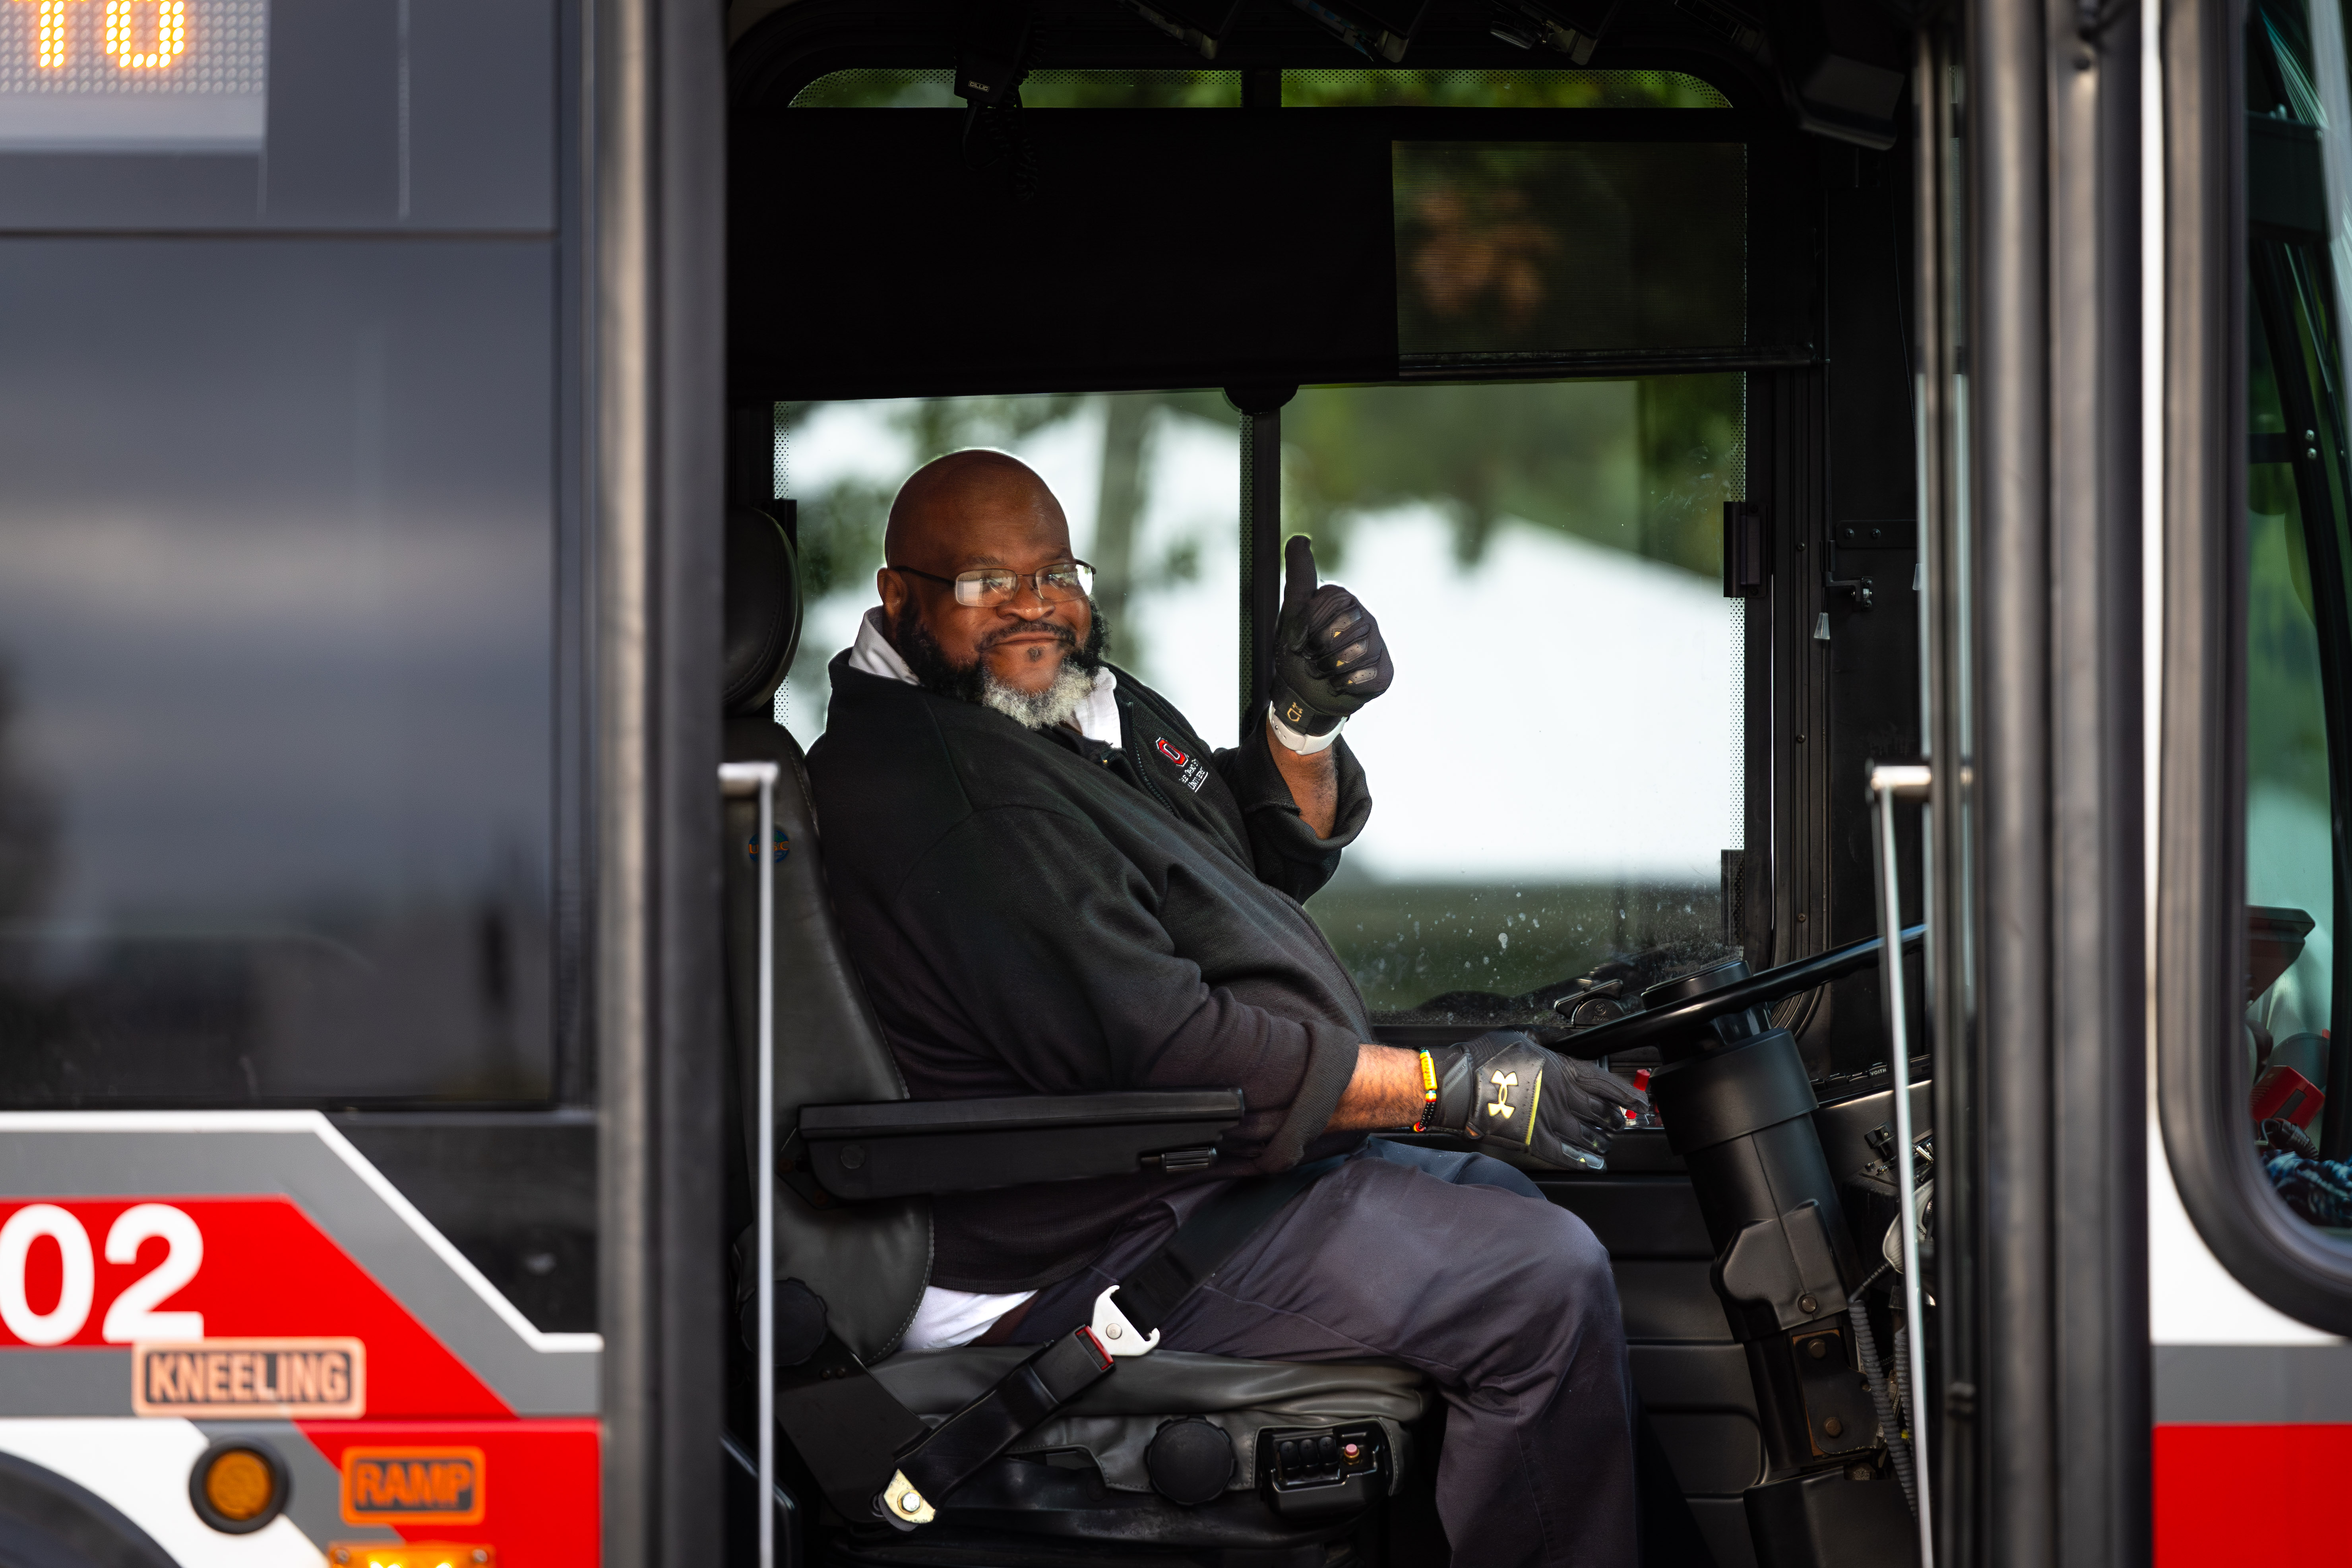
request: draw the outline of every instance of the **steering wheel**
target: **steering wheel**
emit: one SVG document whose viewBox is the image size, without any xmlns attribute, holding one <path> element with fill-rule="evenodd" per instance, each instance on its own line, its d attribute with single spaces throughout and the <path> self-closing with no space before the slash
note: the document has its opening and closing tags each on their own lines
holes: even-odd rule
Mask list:
<svg viewBox="0 0 2352 1568">
<path fill-rule="evenodd" d="M 1746 973 L 1744 962 L 1736 960 L 1665 982 L 1642 993 L 1647 1010 L 1549 1043 L 1550 1050 L 1588 1060 L 1654 1045 L 1662 1047 L 1670 1059 L 1681 1053 L 1675 1049 L 1718 1018 L 1769 1005 L 1879 963 L 1883 938 L 1872 937 L 1750 975 Z M 1906 951 L 1918 947 L 1925 939 L 1925 923 L 1906 928 L 1900 940 Z"/>
</svg>

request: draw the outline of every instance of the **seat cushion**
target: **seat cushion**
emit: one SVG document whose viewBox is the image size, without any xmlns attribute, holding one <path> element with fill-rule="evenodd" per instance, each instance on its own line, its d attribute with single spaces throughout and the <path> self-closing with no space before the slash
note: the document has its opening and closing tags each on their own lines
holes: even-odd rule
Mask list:
<svg viewBox="0 0 2352 1568">
<path fill-rule="evenodd" d="M 1150 1492 L 1144 1451 L 1165 1421 L 1196 1415 L 1223 1429 L 1234 1443 L 1237 1463 L 1227 1490 L 1250 1490 L 1255 1486 L 1255 1452 L 1259 1430 L 1379 1421 L 1386 1430 L 1392 1464 L 1391 1491 L 1408 1467 L 1408 1440 L 1402 1427 L 1426 1409 L 1426 1386 L 1419 1372 L 1393 1364 L 1364 1363 L 1296 1363 L 1222 1357 L 1179 1352 L 1160 1352 L 1119 1361 L 1112 1373 L 1013 1446 L 1015 1455 L 1076 1450 L 1090 1457 L 1107 1486 L 1121 1491 Z M 909 1410 L 934 1426 L 976 1398 L 1032 1353 L 1035 1347 L 1004 1346 L 902 1352 L 871 1368 L 873 1374 Z"/>
</svg>

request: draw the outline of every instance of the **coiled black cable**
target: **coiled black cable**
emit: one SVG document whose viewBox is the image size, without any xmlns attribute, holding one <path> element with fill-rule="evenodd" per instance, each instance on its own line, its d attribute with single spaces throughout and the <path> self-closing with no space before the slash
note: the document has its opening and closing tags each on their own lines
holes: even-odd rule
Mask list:
<svg viewBox="0 0 2352 1568">
<path fill-rule="evenodd" d="M 1878 1355 L 1865 1298 L 1867 1290 L 1889 1269 L 1883 1262 L 1851 1296 L 1849 1316 L 1854 1327 L 1857 1355 L 1897 1478 L 1915 1517 L 1917 1507 L 1910 1448 L 1903 1439 L 1892 1393 Z"/>
</svg>

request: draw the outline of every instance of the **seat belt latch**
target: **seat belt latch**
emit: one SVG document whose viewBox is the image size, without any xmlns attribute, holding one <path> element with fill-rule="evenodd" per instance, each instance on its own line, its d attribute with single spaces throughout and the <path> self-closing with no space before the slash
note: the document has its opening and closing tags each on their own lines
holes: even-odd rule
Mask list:
<svg viewBox="0 0 2352 1568">
<path fill-rule="evenodd" d="M 1094 1337 L 1112 1358 L 1129 1358 L 1146 1355 L 1155 1349 L 1160 1339 L 1160 1331 L 1155 1329 L 1147 1335 L 1133 1323 L 1111 1299 L 1121 1288 L 1115 1283 L 1101 1292 L 1095 1302 L 1091 1326 Z"/>
<path fill-rule="evenodd" d="M 901 1471 L 895 1470 L 879 1500 L 885 1505 L 881 1510 L 903 1527 L 931 1522 L 936 1518 L 935 1510 Z"/>
</svg>

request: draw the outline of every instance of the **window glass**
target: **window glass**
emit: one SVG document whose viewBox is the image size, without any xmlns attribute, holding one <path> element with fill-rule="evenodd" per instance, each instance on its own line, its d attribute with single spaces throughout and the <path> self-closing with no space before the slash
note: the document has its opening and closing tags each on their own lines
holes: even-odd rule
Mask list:
<svg viewBox="0 0 2352 1568">
<path fill-rule="evenodd" d="M 1349 585 L 1380 618 L 1397 661 L 1395 688 L 1350 723 L 1347 740 L 1366 766 L 1376 810 L 1334 880 L 1308 906 L 1387 1026 L 1538 1022 L 1580 977 L 1620 959 L 1641 984 L 1726 953 L 1722 852 L 1741 847 L 1744 601 L 1722 596 L 1722 503 L 1744 497 L 1744 377 L 1731 374 L 1560 383 L 1307 389 L 1284 411 L 1286 529 L 1311 532 L 1327 577 Z"/>
<path fill-rule="evenodd" d="M 1686 73 L 1659 70 L 1463 70 L 1322 69 L 1283 71 L 1281 88 L 1283 107 L 1416 107 L 1563 109 L 1728 108 L 1728 99 L 1706 81 Z M 1039 69 L 1024 77 L 1018 92 L 1024 108 L 1240 108 L 1243 73 L 1236 70 L 1158 70 Z M 793 108 L 961 108 L 950 70 L 857 68 L 827 73 L 799 91 L 791 101 Z"/>
<path fill-rule="evenodd" d="M 553 1054 L 554 269 L 546 242 L 13 239 L 1 244 L 0 471 L 0 1103 L 532 1100 L 549 1094 Z"/>
<path fill-rule="evenodd" d="M 1282 72 L 1282 100 L 1285 107 L 1407 107 L 1571 109 L 1726 108 L 1731 105 L 1722 93 L 1702 79 L 1682 72 L 1657 70 L 1473 70 L 1316 69 Z"/>
<path fill-rule="evenodd" d="M 1242 101 L 1242 73 L 1231 70 L 1118 70 L 1041 69 L 1030 71 L 1018 87 L 1019 103 L 1027 108 L 1239 108 Z M 791 108 L 965 108 L 965 101 L 953 92 L 953 73 L 946 69 L 900 69 L 860 68 L 827 73 L 794 95 Z"/>
<path fill-rule="evenodd" d="M 1721 596 L 1721 508 L 1744 494 L 1744 376 L 1730 374 L 1580 382 L 1305 389 L 1282 411 L 1285 531 L 1311 534 L 1325 577 L 1355 589 L 1381 618 L 1398 661 L 1398 684 L 1349 729 L 1378 803 L 1370 826 L 1309 907 L 1385 1026 L 1541 1021 L 1552 999 L 1605 963 L 1645 984 L 1734 952 L 1724 931 L 1723 852 L 1742 847 L 1742 658 L 1746 602 Z M 1233 743 L 1237 697 L 1239 447 L 1235 422 L 1217 394 L 1184 393 L 785 404 L 777 407 L 776 489 L 795 501 L 809 609 L 801 650 L 775 711 L 805 747 L 824 731 L 828 666 L 872 605 L 887 505 L 906 473 L 932 456 L 976 444 L 1010 449 L 1040 470 L 1065 504 L 1077 552 L 1098 566 L 1097 603 L 1112 626 L 1109 656 L 1173 700 L 1214 745 Z"/>
<path fill-rule="evenodd" d="M 2333 963 L 2333 938 L 2345 911 L 2346 681 L 2352 667 L 2344 408 L 2346 276 L 2329 257 L 2327 216 L 2352 192 L 2352 97 L 2341 16 L 2330 3 L 2312 7 L 2264 2 L 2249 20 L 2250 369 L 2245 764 L 2248 1001 L 2243 1037 L 2251 1085 L 2246 1128 L 2282 1200 L 2310 1223 L 2342 1231 L 2352 1219 L 2352 1063 L 2329 1043 L 2347 980 Z"/>
<path fill-rule="evenodd" d="M 2323 1036 L 2329 1026 L 2332 890 L 2326 713 L 2309 553 L 2270 355 L 2258 331 L 2253 342 L 2253 462 L 2250 465 L 2249 515 L 2247 896 L 2266 926 L 2254 940 L 2272 950 L 2257 957 L 2255 980 L 2282 959 L 2288 966 L 2257 994 L 2251 1013 L 2259 1073 L 2271 1062 L 2287 1068 L 2306 1054 L 2314 1058 L 2302 1070 L 2316 1088 L 2326 1084 Z"/>
<path fill-rule="evenodd" d="M 1397 142 L 1392 149 L 1399 350 L 1407 363 L 1431 355 L 1495 358 L 1609 350 L 1730 347 L 1744 342 L 1746 313 L 1746 148 L 1742 143 L 1633 142 L 1502 144 Z"/>
<path fill-rule="evenodd" d="M 1094 597 L 1110 629 L 1107 657 L 1175 702 L 1213 746 L 1233 743 L 1238 707 L 1240 464 L 1237 420 L 1218 393 L 1014 396 L 777 405 L 776 493 L 795 500 L 807 609 L 799 654 L 777 700 L 776 715 L 806 748 L 822 733 L 830 687 L 825 667 L 854 640 L 861 616 L 878 603 L 875 582 L 889 502 L 908 473 L 932 458 L 966 447 L 994 446 L 1016 454 L 1043 476 L 1064 505 L 1076 553 L 1098 568 Z"/>
</svg>

